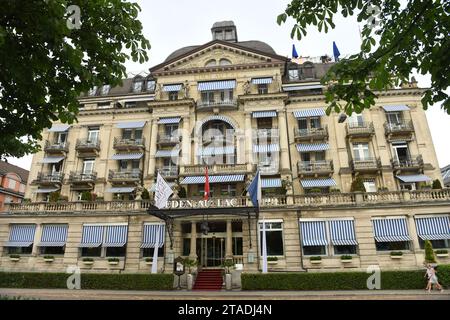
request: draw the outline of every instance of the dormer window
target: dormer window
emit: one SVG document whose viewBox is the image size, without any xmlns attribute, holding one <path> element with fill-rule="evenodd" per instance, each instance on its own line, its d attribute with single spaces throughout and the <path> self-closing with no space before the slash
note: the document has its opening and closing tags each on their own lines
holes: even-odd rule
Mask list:
<svg viewBox="0 0 450 320">
<path fill-rule="evenodd" d="M 213 60 L 209 60 L 205 65 L 205 67 L 212 67 L 217 65 L 216 60 L 212 59 Z"/>
<path fill-rule="evenodd" d="M 146 91 L 150 92 L 154 92 L 155 91 L 155 87 L 156 83 L 154 80 L 148 80 L 147 82 Z"/>
<path fill-rule="evenodd" d="M 220 59 L 220 63 L 219 61 L 220 66 L 232 65 L 230 64 L 232 64 L 230 60 L 226 59 Z"/>
<path fill-rule="evenodd" d="M 292 69 L 288 70 L 289 81 L 290 80 L 298 80 L 299 78 L 299 70 L 297 69 Z"/>
<path fill-rule="evenodd" d="M 225 30 L 225 40 L 232 40 L 234 38 L 233 35 L 233 30 Z"/>
<path fill-rule="evenodd" d="M 214 38 L 218 40 L 223 40 L 223 32 L 221 29 L 220 31 L 216 31 L 215 34 Z"/>
<path fill-rule="evenodd" d="M 132 88 L 134 93 L 138 93 L 142 91 L 143 83 L 143 81 L 137 81 L 133 83 L 133 88 Z"/>
<path fill-rule="evenodd" d="M 88 95 L 91 96 L 95 96 L 97 92 L 98 87 L 96 86 L 94 86 L 89 90 Z"/>
<path fill-rule="evenodd" d="M 311 79 L 315 78 L 314 72 L 314 68 L 313 64 L 309 63 L 305 63 L 302 68 L 302 74 L 303 78 L 307 79 Z"/>
<path fill-rule="evenodd" d="M 109 85 L 103 85 L 101 90 L 101 94 L 103 95 L 107 95 L 109 93 L 111 86 Z"/>
</svg>

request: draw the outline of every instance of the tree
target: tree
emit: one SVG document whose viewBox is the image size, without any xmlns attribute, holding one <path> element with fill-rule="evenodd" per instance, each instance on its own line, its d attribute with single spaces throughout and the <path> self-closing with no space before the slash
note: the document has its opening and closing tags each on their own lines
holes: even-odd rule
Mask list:
<svg viewBox="0 0 450 320">
<path fill-rule="evenodd" d="M 351 192 L 366 192 L 363 179 L 359 176 L 358 176 L 352 181 L 351 188 Z"/>
<path fill-rule="evenodd" d="M 410 74 L 416 70 L 421 74 L 431 74 L 431 87 L 425 90 L 422 103 L 424 109 L 437 102 L 442 102 L 442 108 L 450 115 L 450 99 L 444 91 L 449 87 L 450 57 L 450 40 L 448 36 L 450 32 L 450 2 L 438 0 L 412 0 L 407 2 L 395 0 L 292 0 L 284 12 L 277 17 L 278 24 L 285 23 L 288 16 L 293 18 L 296 22 L 292 28 L 291 37 L 299 40 L 307 35 L 306 28 L 312 25 L 320 32 L 335 28 L 334 15 L 339 12 L 345 17 L 356 15 L 357 21 L 366 23 L 361 32 L 362 41 L 361 52 L 344 59 L 333 65 L 322 79 L 322 83 L 328 86 L 326 100 L 328 104 L 327 113 L 344 111 L 349 116 L 353 111 L 360 113 L 365 108 L 369 108 L 375 104 L 377 93 L 409 81 Z"/>
<path fill-rule="evenodd" d="M 73 123 L 76 119 L 79 105 L 77 98 L 92 87 L 107 84 L 114 86 L 121 84 L 121 79 L 126 77 L 125 60 L 130 59 L 142 63 L 148 60 L 147 51 L 151 45 L 142 34 L 142 25 L 137 19 L 140 8 L 137 4 L 121 0 L 3 0 L 1 5 L 0 20 L 0 159 L 10 156 L 18 157 L 40 150 L 37 141 L 41 139 L 42 129 L 51 127 L 51 122 L 59 119 L 64 123 Z"/>
<path fill-rule="evenodd" d="M 439 179 L 435 179 L 433 182 L 432 187 L 432 189 L 442 189 L 442 187 L 441 183 Z"/>
<path fill-rule="evenodd" d="M 428 263 L 436 263 L 435 255 L 433 249 L 432 244 L 430 240 L 425 240 L 424 249 L 425 247 L 425 262 Z"/>
<path fill-rule="evenodd" d="M 147 188 L 144 188 L 141 195 L 141 198 L 144 200 L 150 199 L 150 194 Z"/>
</svg>

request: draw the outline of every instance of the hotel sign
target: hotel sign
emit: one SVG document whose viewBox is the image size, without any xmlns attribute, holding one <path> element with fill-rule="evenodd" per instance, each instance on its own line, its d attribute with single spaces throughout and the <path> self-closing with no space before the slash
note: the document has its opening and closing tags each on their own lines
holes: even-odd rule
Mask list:
<svg viewBox="0 0 450 320">
<path fill-rule="evenodd" d="M 204 200 L 202 199 L 197 200 L 187 199 L 172 199 L 167 201 L 167 205 L 166 209 L 192 209 L 213 208 L 225 208 L 230 207 L 228 208 L 239 207 L 245 207 L 247 199 L 227 198 L 225 199 L 217 198 L 215 199 Z"/>
</svg>

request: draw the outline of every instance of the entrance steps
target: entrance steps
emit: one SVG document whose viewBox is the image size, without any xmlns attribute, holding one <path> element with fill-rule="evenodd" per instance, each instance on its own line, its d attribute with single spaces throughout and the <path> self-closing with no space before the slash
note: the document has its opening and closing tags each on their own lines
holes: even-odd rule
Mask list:
<svg viewBox="0 0 450 320">
<path fill-rule="evenodd" d="M 223 280 L 222 273 L 222 269 L 204 269 L 201 271 L 199 271 L 192 290 L 203 290 L 218 291 L 222 289 Z"/>
</svg>

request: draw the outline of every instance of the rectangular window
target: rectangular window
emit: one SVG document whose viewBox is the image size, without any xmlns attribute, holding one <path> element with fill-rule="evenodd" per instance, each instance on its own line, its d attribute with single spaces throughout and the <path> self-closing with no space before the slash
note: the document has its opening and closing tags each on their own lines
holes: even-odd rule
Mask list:
<svg viewBox="0 0 450 320">
<path fill-rule="evenodd" d="M 284 255 L 283 240 L 283 233 L 282 222 L 265 222 L 266 235 L 266 239 L 267 255 L 270 256 L 280 256 Z M 260 251 L 262 255 L 262 246 L 263 232 L 261 231 L 263 227 L 263 223 L 259 221 L 260 247 Z"/>
<path fill-rule="evenodd" d="M 111 103 L 110 102 L 107 102 L 103 103 L 98 103 L 97 108 L 100 109 L 107 109 L 111 107 Z"/>
<path fill-rule="evenodd" d="M 324 162 L 325 160 L 325 151 L 321 151 L 319 152 L 315 152 L 315 161 L 318 162 Z"/>
<path fill-rule="evenodd" d="M 178 99 L 178 92 L 176 91 L 173 91 L 169 92 L 169 99 L 170 101 L 174 101 Z"/>
<path fill-rule="evenodd" d="M 362 126 L 364 122 L 362 114 L 358 114 L 354 112 L 348 119 L 349 126 L 352 127 L 357 127 Z"/>
<path fill-rule="evenodd" d="M 410 246 L 409 241 L 389 242 L 381 242 L 375 241 L 376 245 L 376 250 L 379 251 L 392 251 L 405 250 L 409 250 L 410 248 Z"/>
<path fill-rule="evenodd" d="M 445 249 L 450 248 L 450 239 L 444 239 L 440 240 L 430 240 L 430 241 L 432 245 L 433 249 Z M 425 242 L 423 239 L 419 238 L 419 244 L 421 249 L 424 249 Z"/>
<path fill-rule="evenodd" d="M 257 125 L 258 129 L 272 129 L 272 123 L 273 119 L 271 118 L 257 118 Z"/>
<path fill-rule="evenodd" d="M 368 143 L 354 143 L 353 146 L 354 160 L 367 160 L 370 158 L 369 147 Z"/>
<path fill-rule="evenodd" d="M 258 94 L 267 94 L 268 92 L 268 84 L 259 84 L 258 87 Z"/>
<path fill-rule="evenodd" d="M 402 113 L 400 112 L 390 112 L 386 113 L 386 114 L 388 121 L 388 123 L 392 125 L 397 125 L 401 123 L 402 121 Z"/>
<path fill-rule="evenodd" d="M 154 248 L 143 248 L 142 251 L 142 257 L 151 257 L 152 259 L 154 252 Z M 163 246 L 159 248 L 158 249 L 158 257 L 164 257 L 164 246 Z M 189 255 L 189 251 L 188 253 L 185 255 Z M 190 240 L 189 238 L 188 240 Z M 189 243 L 190 245 L 190 242 Z"/>
<path fill-rule="evenodd" d="M 394 159 L 398 161 L 399 163 L 404 165 L 407 164 L 410 158 L 409 154 L 408 145 L 405 143 L 393 143 L 392 146 Z"/>
<path fill-rule="evenodd" d="M 123 247 L 107 247 L 106 250 L 106 254 L 105 252 L 106 257 L 125 257 L 126 253 L 126 246 L 121 246 Z"/>
<path fill-rule="evenodd" d="M 375 192 L 379 191 L 377 189 L 376 183 L 374 179 L 364 179 L 363 183 L 365 188 L 366 192 Z"/>
<path fill-rule="evenodd" d="M 320 118 L 318 117 L 312 117 L 314 118 L 310 118 L 310 125 L 311 129 L 317 129 L 321 127 Z"/>
<path fill-rule="evenodd" d="M 53 247 L 40 247 L 40 254 L 43 255 L 64 255 L 65 251 L 65 247 L 55 247 L 51 246 Z"/>
<path fill-rule="evenodd" d="M 27 247 L 8 247 L 8 254 L 31 254 L 32 252 L 32 245 L 31 245 Z"/>
<path fill-rule="evenodd" d="M 290 80 L 298 80 L 299 78 L 299 70 L 297 69 L 291 69 L 288 71 L 289 79 Z"/>
<path fill-rule="evenodd" d="M 135 101 L 128 101 L 127 103 L 126 101 L 124 107 L 127 108 L 133 108 L 137 106 L 135 105 L 137 105 Z"/>
<path fill-rule="evenodd" d="M 236 185 L 234 184 L 230 184 L 226 185 L 221 185 L 221 196 L 236 196 Z"/>
<path fill-rule="evenodd" d="M 133 91 L 134 93 L 138 93 L 142 91 L 143 83 L 143 81 L 137 81 L 133 83 Z"/>
<path fill-rule="evenodd" d="M 182 255 L 184 256 L 188 256 L 190 253 L 190 238 L 183 238 L 183 251 Z"/>
<path fill-rule="evenodd" d="M 203 103 L 213 103 L 214 101 L 214 92 L 210 91 L 202 91 L 201 95 L 201 99 Z"/>
<path fill-rule="evenodd" d="M 337 246 L 338 245 L 334 246 L 334 254 L 337 255 L 348 255 L 357 254 L 357 246 L 353 245 L 341 245 Z"/>
<path fill-rule="evenodd" d="M 61 132 L 63 133 L 58 133 L 57 138 L 57 143 L 59 144 L 63 144 L 65 143 L 67 138 L 67 133 L 65 132 Z"/>
<path fill-rule="evenodd" d="M 302 118 L 298 120 L 298 122 L 299 130 L 304 131 L 306 131 L 308 128 L 307 120 L 306 118 Z"/>
<path fill-rule="evenodd" d="M 134 139 L 139 140 L 137 139 L 142 139 L 142 129 L 135 129 L 134 134 Z"/>
<path fill-rule="evenodd" d="M 131 139 L 132 137 L 132 130 L 130 129 L 124 129 L 122 133 L 122 138 L 125 139 Z"/>
<path fill-rule="evenodd" d="M 111 86 L 109 85 L 103 85 L 101 90 L 101 94 L 103 95 L 107 95 L 109 93 Z"/>
<path fill-rule="evenodd" d="M 243 238 L 241 237 L 233 237 L 232 240 L 232 249 L 233 255 L 243 255 Z"/>
<path fill-rule="evenodd" d="M 128 167 L 128 163 L 127 160 L 119 160 L 119 170 L 123 172 L 123 171 L 127 171 Z"/>
<path fill-rule="evenodd" d="M 146 88 L 148 92 L 154 92 L 155 90 L 156 82 L 151 80 L 148 80 L 147 83 L 147 88 Z"/>
<path fill-rule="evenodd" d="M 96 247 L 94 248 L 81 248 L 81 256 L 84 257 L 101 257 L 102 247 Z"/>
<path fill-rule="evenodd" d="M 304 246 L 303 249 L 303 254 L 306 256 L 313 256 L 326 255 L 327 253 L 326 246 Z"/>
<path fill-rule="evenodd" d="M 132 169 L 135 170 L 139 170 L 140 168 L 140 160 L 132 160 Z"/>
<path fill-rule="evenodd" d="M 93 159 L 85 159 L 83 162 L 83 168 L 82 170 L 83 174 L 92 174 L 93 170 L 94 170 L 94 166 L 95 160 Z"/>
<path fill-rule="evenodd" d="M 165 135 L 169 137 L 172 137 L 174 132 L 179 128 L 178 124 L 166 124 L 164 129 L 165 131 Z"/>
<path fill-rule="evenodd" d="M 8 180 L 8 188 L 14 190 L 15 190 L 16 186 L 16 181 L 10 178 Z"/>
<path fill-rule="evenodd" d="M 92 143 L 94 143 L 98 142 L 99 133 L 99 129 L 97 128 L 89 128 L 88 131 L 88 135 L 87 140 Z"/>
</svg>

